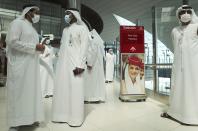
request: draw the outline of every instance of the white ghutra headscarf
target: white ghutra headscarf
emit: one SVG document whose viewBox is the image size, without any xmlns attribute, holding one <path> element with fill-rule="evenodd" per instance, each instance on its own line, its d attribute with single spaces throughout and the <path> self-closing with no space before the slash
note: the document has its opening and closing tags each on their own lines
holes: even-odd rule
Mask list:
<svg viewBox="0 0 198 131">
<path fill-rule="evenodd" d="M 27 7 L 23 9 L 22 13 L 19 17 L 19 19 L 25 19 L 25 14 L 27 14 L 31 9 L 35 9 L 39 10 L 39 7 L 37 6 L 29 6 L 31 7 Z"/>
<path fill-rule="evenodd" d="M 89 31 L 88 27 L 87 26 L 83 21 L 81 18 L 80 13 L 76 10 L 69 9 L 65 11 L 65 12 L 69 11 L 70 12 L 74 15 L 77 20 L 77 22 L 75 22 L 79 25 L 81 25 L 85 26 L 88 31 Z"/>
<path fill-rule="evenodd" d="M 193 8 L 191 9 L 187 9 L 192 11 L 192 19 L 190 23 L 193 24 L 198 23 L 198 18 L 196 14 L 195 13 L 194 9 Z M 191 6 L 187 5 L 183 5 L 177 9 L 176 14 L 176 15 L 179 20 L 179 12 L 183 11 L 181 10 L 187 10 L 182 8 L 189 7 Z M 181 22 L 180 21 L 180 23 L 181 23 Z"/>
</svg>

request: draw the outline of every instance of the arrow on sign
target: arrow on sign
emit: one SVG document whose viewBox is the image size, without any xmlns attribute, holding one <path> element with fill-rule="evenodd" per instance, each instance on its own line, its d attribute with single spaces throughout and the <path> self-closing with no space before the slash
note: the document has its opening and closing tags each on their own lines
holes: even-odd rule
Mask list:
<svg viewBox="0 0 198 131">
<path fill-rule="evenodd" d="M 130 49 L 132 52 L 136 51 L 136 48 L 132 46 Z"/>
</svg>

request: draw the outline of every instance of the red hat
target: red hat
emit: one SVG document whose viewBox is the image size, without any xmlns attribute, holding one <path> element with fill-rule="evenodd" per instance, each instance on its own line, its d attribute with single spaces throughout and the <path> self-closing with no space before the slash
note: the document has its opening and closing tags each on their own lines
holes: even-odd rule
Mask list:
<svg viewBox="0 0 198 131">
<path fill-rule="evenodd" d="M 144 69 L 144 63 L 141 62 L 140 64 L 140 68 L 143 69 Z"/>
<path fill-rule="evenodd" d="M 141 60 L 136 56 L 131 56 L 127 58 L 129 59 L 128 60 L 129 64 L 136 65 L 136 66 L 140 66 Z"/>
</svg>

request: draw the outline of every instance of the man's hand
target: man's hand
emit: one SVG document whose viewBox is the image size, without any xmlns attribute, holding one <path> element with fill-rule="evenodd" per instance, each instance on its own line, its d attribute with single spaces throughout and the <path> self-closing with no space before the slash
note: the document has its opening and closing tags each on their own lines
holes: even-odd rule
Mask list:
<svg viewBox="0 0 198 131">
<path fill-rule="evenodd" d="M 82 74 L 84 71 L 84 69 L 76 67 L 73 71 L 73 72 L 75 76 L 78 75 Z"/>
<path fill-rule="evenodd" d="M 87 69 L 90 70 L 92 70 L 92 66 L 87 65 Z"/>
<path fill-rule="evenodd" d="M 46 47 L 42 44 L 37 44 L 36 47 L 36 51 L 39 51 L 44 52 L 45 48 Z"/>
<path fill-rule="evenodd" d="M 51 54 L 49 53 L 48 53 L 44 56 L 47 57 Z"/>
<path fill-rule="evenodd" d="M 42 45 L 46 45 L 47 43 L 50 44 L 48 42 L 49 38 L 44 38 L 41 42 Z"/>
</svg>

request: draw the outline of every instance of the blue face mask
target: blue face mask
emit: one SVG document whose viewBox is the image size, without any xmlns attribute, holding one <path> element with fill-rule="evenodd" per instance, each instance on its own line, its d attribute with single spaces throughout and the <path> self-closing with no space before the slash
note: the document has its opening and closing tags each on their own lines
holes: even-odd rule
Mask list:
<svg viewBox="0 0 198 131">
<path fill-rule="evenodd" d="M 70 24 L 71 19 L 70 16 L 71 15 L 65 15 L 65 17 L 64 18 L 66 23 L 69 24 Z"/>
</svg>

